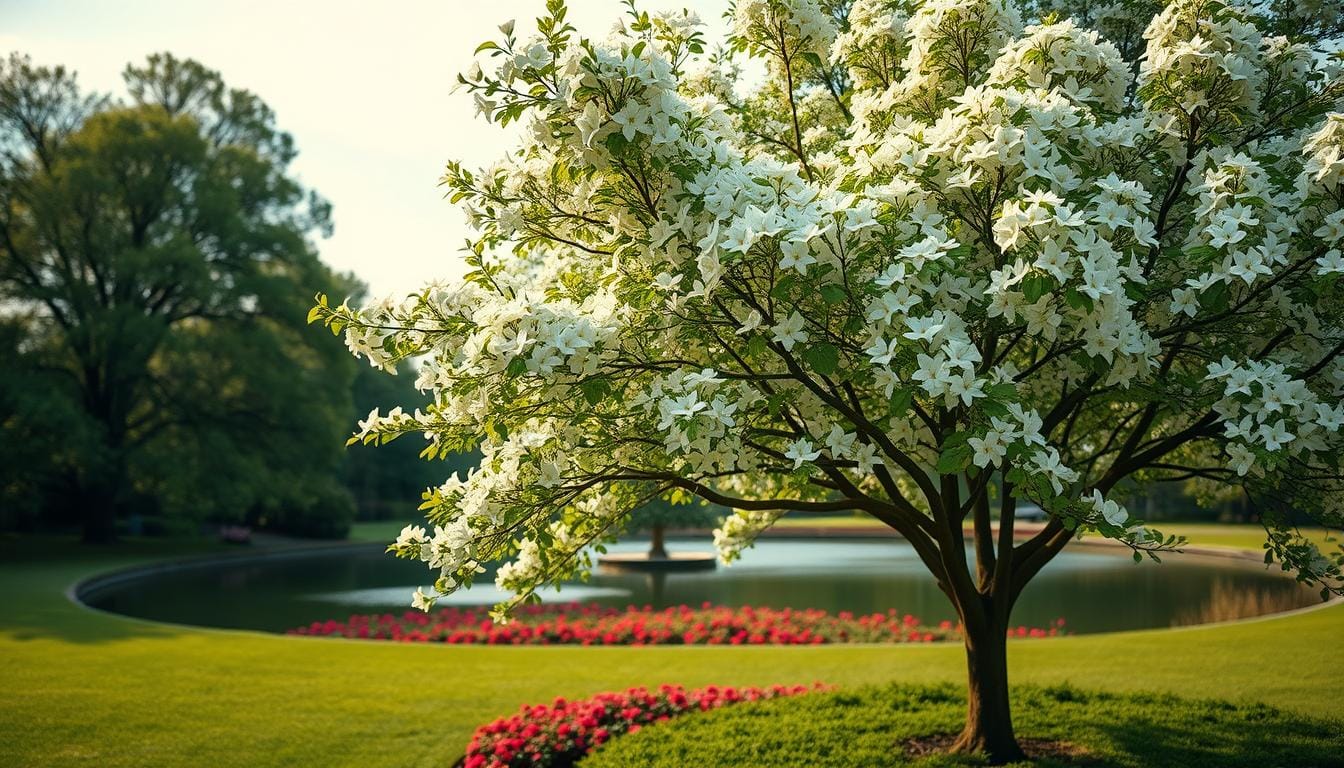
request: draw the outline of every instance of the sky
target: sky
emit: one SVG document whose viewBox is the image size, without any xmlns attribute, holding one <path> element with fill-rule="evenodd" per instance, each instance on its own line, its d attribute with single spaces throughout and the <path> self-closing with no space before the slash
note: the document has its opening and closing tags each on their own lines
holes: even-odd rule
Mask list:
<svg viewBox="0 0 1344 768">
<path fill-rule="evenodd" d="M 121 0 L 0 0 L 0 53 L 27 52 L 38 65 L 62 64 L 77 71 L 83 88 L 124 96 L 120 75 L 126 64 L 160 50 L 195 59 L 220 72 L 226 84 L 255 92 L 275 110 L 279 127 L 293 135 L 300 153 L 292 168 L 301 181 L 333 202 L 334 236 L 317 243 L 324 260 L 338 270 L 355 272 L 376 294 L 412 292 L 431 279 L 459 277 L 465 270 L 460 254 L 467 232 L 460 213 L 443 198 L 438 182 L 447 161 L 457 159 L 472 167 L 488 165 L 509 147 L 509 134 L 475 116 L 469 94 L 452 91 L 458 73 L 469 68 L 477 44 L 498 35 L 498 24 L 516 18 L 521 39 L 544 9 L 544 0 L 400 0 L 383 4 L 346 1 L 233 0 L 229 2 Z M 617 0 L 570 0 L 570 20 L 583 34 L 602 39 L 623 11 Z M 726 0 L 646 0 L 639 5 L 649 10 L 688 7 L 699 13 L 713 31 L 722 30 Z"/>
</svg>

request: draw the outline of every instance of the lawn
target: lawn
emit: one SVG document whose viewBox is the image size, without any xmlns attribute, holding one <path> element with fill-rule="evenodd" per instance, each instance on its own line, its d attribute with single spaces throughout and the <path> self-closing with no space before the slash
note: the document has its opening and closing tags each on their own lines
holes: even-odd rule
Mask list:
<svg viewBox="0 0 1344 768">
<path fill-rule="evenodd" d="M 616 738 L 583 763 L 584 768 L 715 766 L 719 768 L 793 768 L 805 754 L 809 768 L 843 768 L 906 765 L 922 768 L 965 766 L 975 761 L 934 752 L 929 748 L 959 731 L 965 717 L 965 694 L 953 685 L 915 686 L 898 684 L 844 689 L 837 692 L 782 698 L 757 705 L 727 707 Z M 1083 763 L 1096 768 L 1150 768 L 1158 765 L 1185 768 L 1263 768 L 1267 766 L 1344 766 L 1344 732 L 1335 723 L 1257 704 L 1237 704 L 1156 694 L 1116 694 L 1059 686 L 1044 688 L 1018 685 L 1013 697 L 1016 734 L 1037 768 Z"/>
<path fill-rule="evenodd" d="M 72 583 L 91 574 L 165 556 L 164 544 L 133 544 L 91 553 L 64 541 L 18 541 L 0 544 L 0 594 L 5 595 L 0 624 L 0 766 L 66 766 L 442 765 L 459 755 L 473 726 L 527 703 L 641 684 L 760 684 L 824 681 L 848 686 L 893 681 L 916 683 L 958 682 L 965 678 L 961 648 L 949 646 L 490 648 L 329 640 L 157 625 L 94 612 L 68 602 L 63 591 Z M 1014 642 L 1010 650 L 1014 681 L 1120 691 L 1161 691 L 1242 701 L 1261 701 L 1302 713 L 1328 712 L 1344 679 L 1344 607 L 1335 605 L 1289 616 L 1222 626 Z M 174 555 L 217 549 L 218 545 L 173 546 Z"/>
</svg>

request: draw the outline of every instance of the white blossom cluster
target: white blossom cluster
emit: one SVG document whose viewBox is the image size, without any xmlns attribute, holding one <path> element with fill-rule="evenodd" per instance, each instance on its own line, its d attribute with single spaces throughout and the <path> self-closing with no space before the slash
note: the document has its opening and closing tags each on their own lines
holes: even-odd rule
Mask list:
<svg viewBox="0 0 1344 768">
<path fill-rule="evenodd" d="M 724 519 L 720 527 L 714 530 L 714 544 L 722 562 L 727 565 L 739 558 L 743 550 L 751 546 L 759 534 L 770 527 L 782 514 L 777 511 L 758 511 L 736 510 Z"/>
<path fill-rule="evenodd" d="M 1180 0 L 1167 5 L 1153 20 L 1143 33 L 1148 46 L 1140 67 L 1139 86 L 1150 108 L 1162 115 L 1157 127 L 1179 140 L 1198 134 L 1199 124 L 1231 119 L 1255 112 L 1259 105 L 1264 74 L 1261 64 L 1261 34 L 1248 9 L 1216 0 Z"/>
<path fill-rule="evenodd" d="M 714 535 L 723 560 L 732 560 L 787 509 L 863 509 L 896 521 L 914 535 L 992 483 L 1070 523 L 1141 548 L 1164 545 L 1107 493 L 1136 473 L 1197 474 L 1295 498 L 1339 522 L 1344 322 L 1344 90 L 1329 59 L 1302 39 L 1261 35 L 1261 10 L 1231 2 L 1174 0 L 1151 19 L 1137 66 L 1084 19 L 1023 18 L 1008 0 L 859 0 L 839 22 L 813 0 L 743 0 L 732 28 L 742 50 L 765 58 L 778 100 L 736 101 L 729 83 L 690 73 L 696 19 L 673 15 L 644 37 L 623 28 L 607 41 L 584 41 L 559 30 L 519 44 L 511 27 L 464 80 L 487 119 L 525 124 L 527 141 L 488 169 L 450 165 L 444 182 L 475 228 L 471 275 L 459 286 L 432 285 L 407 300 L 314 310 L 360 355 L 381 368 L 420 355 L 418 385 L 433 401 L 414 413 L 370 414 L 354 439 L 372 442 L 420 432 L 431 456 L 479 449 L 481 466 L 427 493 L 425 508 L 436 534 L 410 528 L 393 548 L 439 569 L 441 593 L 469 582 L 481 563 L 508 559 L 496 582 L 521 596 L 584 567 L 586 547 L 610 539 L 628 511 L 653 497 L 692 493 L 736 509 Z"/>
<path fill-rule="evenodd" d="M 836 33 L 834 26 L 818 0 L 739 0 L 735 5 L 733 21 L 733 34 L 755 47 L 788 57 L 806 52 L 827 56 Z"/>
<path fill-rule="evenodd" d="M 1257 465 L 1257 456 L 1284 458 L 1302 457 L 1309 453 L 1330 453 L 1333 433 L 1338 433 L 1344 424 L 1344 401 L 1324 402 L 1304 381 L 1291 377 L 1283 364 L 1254 361 L 1239 363 L 1225 357 L 1221 362 L 1209 363 L 1207 379 L 1223 382 L 1223 399 L 1214 405 L 1223 420 L 1223 432 L 1230 441 L 1227 447 L 1230 465 L 1239 476 L 1264 469 Z"/>
</svg>

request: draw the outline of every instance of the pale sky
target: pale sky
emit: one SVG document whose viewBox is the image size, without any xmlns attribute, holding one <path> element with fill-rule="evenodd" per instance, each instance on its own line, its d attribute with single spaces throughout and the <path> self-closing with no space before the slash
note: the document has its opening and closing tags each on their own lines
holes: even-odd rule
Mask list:
<svg viewBox="0 0 1344 768">
<path fill-rule="evenodd" d="M 413 291 L 429 279 L 461 275 L 460 249 L 467 232 L 459 212 L 443 198 L 437 183 L 447 160 L 460 159 L 471 167 L 486 165 L 505 151 L 507 134 L 475 117 L 469 94 L 450 92 L 458 72 L 468 69 L 476 44 L 498 35 L 497 24 L 517 18 L 520 40 L 544 9 L 544 0 L 490 0 L 486 2 L 403 0 L 383 4 L 347 1 L 234 0 L 230 2 L 121 0 L 0 0 L 0 52 L 23 51 L 38 64 L 63 64 L 77 71 L 83 88 L 124 95 L 119 75 L 126 64 L 161 50 L 196 59 L 221 73 L 227 85 L 254 91 L 276 111 L 279 127 L 293 135 L 300 153 L 293 168 L 303 183 L 325 196 L 334 206 L 335 236 L 318 242 L 324 260 L 341 271 L 354 271 L 378 293 Z M 616 0 L 570 0 L 570 20 L 583 34 L 602 39 L 623 10 Z M 707 22 L 713 40 L 719 37 L 726 0 L 645 0 L 642 9 L 691 7 Z"/>
</svg>

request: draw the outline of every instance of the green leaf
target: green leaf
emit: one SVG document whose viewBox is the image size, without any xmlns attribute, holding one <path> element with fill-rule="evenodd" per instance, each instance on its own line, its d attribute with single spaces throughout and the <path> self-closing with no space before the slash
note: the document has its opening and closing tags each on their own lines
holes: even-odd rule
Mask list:
<svg viewBox="0 0 1344 768">
<path fill-rule="evenodd" d="M 830 375 L 837 369 L 839 360 L 838 350 L 831 344 L 822 342 L 809 348 L 803 355 L 804 359 L 814 371 L 822 375 Z"/>
<path fill-rule="evenodd" d="M 940 455 L 935 468 L 939 474 L 950 474 L 961 471 L 968 465 L 973 453 L 968 445 L 962 444 L 944 450 Z"/>
<path fill-rule="evenodd" d="M 892 415 L 897 416 L 903 415 L 911 409 L 913 397 L 911 390 L 898 390 L 893 393 L 890 402 L 890 410 Z"/>
<path fill-rule="evenodd" d="M 307 323 L 310 324 L 315 322 L 320 319 L 323 308 L 319 306 L 314 306 L 309 312 L 307 316 Z"/>
<path fill-rule="evenodd" d="M 829 284 L 822 287 L 820 291 L 823 299 L 830 304 L 843 304 L 848 298 L 848 294 L 842 286 L 835 284 Z"/>
<path fill-rule="evenodd" d="M 1211 286 L 1201 294 L 1199 302 L 1202 308 L 1214 312 L 1220 312 L 1227 309 L 1229 302 L 1230 292 L 1226 282 L 1220 282 Z"/>
<path fill-rule="evenodd" d="M 992 417 L 1004 417 L 1009 414 L 1009 410 L 1007 406 L 997 400 L 986 398 L 978 402 L 978 406 L 983 413 Z"/>
<path fill-rule="evenodd" d="M 944 449 L 966 445 L 968 440 L 971 435 L 967 432 L 955 432 L 947 437 L 944 441 L 942 445 Z"/>
<path fill-rule="evenodd" d="M 757 334 L 753 334 L 748 341 L 748 352 L 753 357 L 760 357 L 765 355 L 768 351 L 768 343 L 764 336 Z"/>
<path fill-rule="evenodd" d="M 971 244 L 963 243 L 949 250 L 947 254 L 947 258 L 953 261 L 960 261 L 970 256 L 973 251 Z"/>
<path fill-rule="evenodd" d="M 599 377 L 582 381 L 578 385 L 586 400 L 591 405 L 595 405 L 599 403 L 610 390 L 610 385 L 607 379 Z"/>
<path fill-rule="evenodd" d="M 1093 299 L 1089 296 L 1079 291 L 1076 286 L 1070 286 L 1066 289 L 1065 296 L 1065 300 L 1068 305 L 1074 309 L 1092 312 L 1094 305 Z"/>
<path fill-rule="evenodd" d="M 1034 273 L 1026 277 L 1022 282 L 1022 290 L 1028 302 L 1034 303 L 1056 286 L 1054 278 L 1046 274 Z"/>
</svg>

